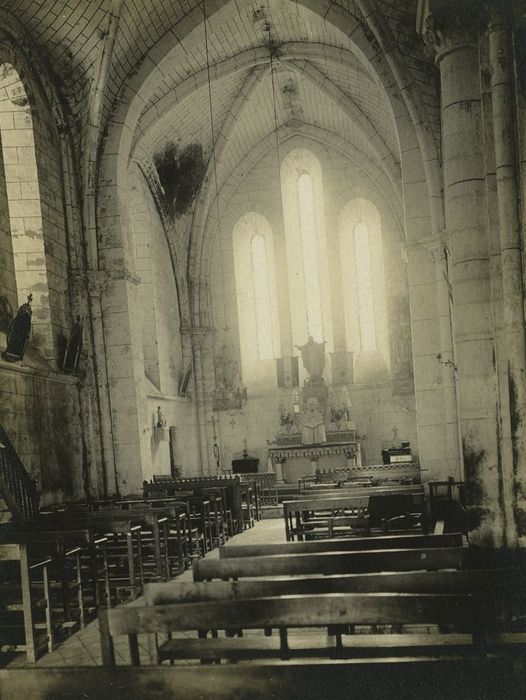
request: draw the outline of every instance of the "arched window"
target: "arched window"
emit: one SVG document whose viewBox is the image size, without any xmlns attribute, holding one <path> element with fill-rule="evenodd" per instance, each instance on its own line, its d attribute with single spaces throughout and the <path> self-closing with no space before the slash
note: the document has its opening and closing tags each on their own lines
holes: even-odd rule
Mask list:
<svg viewBox="0 0 526 700">
<path fill-rule="evenodd" d="M 261 234 L 257 233 L 252 237 L 251 244 L 252 278 L 255 307 L 256 333 L 259 360 L 274 359 L 273 341 L 272 306 L 271 300 L 270 278 L 267 254 L 267 247 L 265 239 Z"/>
<path fill-rule="evenodd" d="M 354 228 L 354 240 L 356 271 L 356 278 L 358 294 L 358 303 L 361 349 L 365 351 L 376 351 L 375 307 L 374 309 L 373 282 L 370 253 L 369 230 L 367 224 L 359 221 Z"/>
<path fill-rule="evenodd" d="M 322 173 L 320 163 L 313 153 L 304 149 L 295 149 L 288 154 L 283 161 L 281 169 L 282 196 L 287 258 L 288 280 L 293 345 L 303 345 L 311 335 L 317 342 L 326 341 L 326 351 L 331 352 L 333 343 L 329 276 L 326 237 Z"/>
<path fill-rule="evenodd" d="M 359 381 L 371 373 L 388 368 L 390 364 L 382 244 L 381 218 L 379 212 L 373 203 L 362 198 L 355 198 L 343 208 L 339 218 L 340 260 L 347 350 L 355 354 L 355 378 Z M 360 378 L 360 368 L 364 370 Z"/>
<path fill-rule="evenodd" d="M 273 241 L 272 229 L 267 219 L 255 212 L 249 212 L 240 218 L 234 226 L 233 237 L 237 302 L 240 338 L 243 380 L 247 385 L 267 382 L 271 375 L 275 377 L 275 368 L 273 363 L 264 362 L 280 357 L 280 343 Z"/>
<path fill-rule="evenodd" d="M 298 205 L 301 237 L 301 245 L 303 265 L 308 334 L 322 341 L 324 335 L 323 328 L 323 321 L 321 307 L 321 293 L 318 246 L 317 242 L 313 179 L 309 173 L 302 173 L 297 180 Z"/>
<path fill-rule="evenodd" d="M 25 89 L 15 68 L 8 62 L 0 65 L 0 142 L 1 146 L 0 161 L 0 197 L 7 202 L 7 218 L 5 208 L 0 200 L 0 208 L 4 210 L 0 224 L 0 246 L 2 254 L 2 285 L 13 309 L 25 302 L 28 295 L 33 293 L 33 338 L 48 355 L 52 354 L 51 318 L 40 190 L 31 111 Z"/>
</svg>

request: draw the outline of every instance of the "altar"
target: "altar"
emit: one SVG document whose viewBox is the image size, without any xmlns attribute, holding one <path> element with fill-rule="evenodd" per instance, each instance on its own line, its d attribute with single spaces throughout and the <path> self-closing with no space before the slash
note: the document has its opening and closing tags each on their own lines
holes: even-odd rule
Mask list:
<svg viewBox="0 0 526 700">
<path fill-rule="evenodd" d="M 309 375 L 300 391 L 296 390 L 292 392 L 290 407 L 281 407 L 280 427 L 274 439 L 269 445 L 268 456 L 279 481 L 294 483 L 304 476 L 313 476 L 317 470 L 332 470 L 342 468 L 356 468 L 361 466 L 360 446 L 351 412 L 351 405 L 347 385 L 340 383 L 327 386 L 323 376 L 325 365 L 325 342 L 318 343 L 310 336 L 306 344 L 297 348 L 301 351 L 303 364 Z"/>
<path fill-rule="evenodd" d="M 278 480 L 287 483 L 296 483 L 302 476 L 314 476 L 316 470 L 327 471 L 343 468 L 359 468 L 361 464 L 361 457 L 359 441 L 357 439 L 355 430 L 340 431 L 337 435 L 328 433 L 327 442 L 319 444 L 305 445 L 296 440 L 302 436 L 292 436 L 295 440 L 295 444 L 287 444 L 277 445 L 269 448 L 269 455 Z"/>
</svg>

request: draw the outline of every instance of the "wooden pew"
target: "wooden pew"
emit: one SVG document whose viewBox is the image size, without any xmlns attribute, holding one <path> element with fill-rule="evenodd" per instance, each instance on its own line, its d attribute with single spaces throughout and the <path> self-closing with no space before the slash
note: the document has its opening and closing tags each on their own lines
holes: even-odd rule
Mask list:
<svg viewBox="0 0 526 700">
<path fill-rule="evenodd" d="M 346 495 L 340 495 L 336 497 L 315 497 L 283 502 L 283 513 L 285 524 L 286 540 L 290 541 L 297 536 L 300 540 L 310 531 L 322 528 L 330 534 L 334 526 L 338 522 L 336 514 L 346 518 L 342 523 L 347 525 L 353 522 L 351 518 L 364 518 L 367 513 L 370 495 L 388 496 L 392 493 L 388 490 L 374 491 L 370 489 L 361 489 Z M 419 490 L 414 494 L 410 491 L 408 495 L 413 496 L 418 506 L 423 509 L 423 495 L 420 487 L 415 487 Z"/>
<path fill-rule="evenodd" d="M 348 538 L 326 539 L 303 542 L 292 542 L 272 544 L 236 545 L 227 545 L 220 548 L 219 553 L 220 560 L 237 557 L 246 557 L 265 556 L 285 554 L 305 554 L 321 552 L 336 552 L 383 549 L 427 548 L 432 547 L 462 547 L 464 543 L 463 535 L 454 533 L 442 535 L 402 535 L 359 538 Z"/>
<path fill-rule="evenodd" d="M 470 593 L 482 591 L 499 597 L 508 608 L 510 599 L 523 607 L 526 602 L 526 595 L 521 584 L 524 574 L 520 569 L 471 569 L 461 570 L 390 572 L 338 575 L 319 577 L 296 577 L 288 579 L 266 579 L 231 581 L 172 582 L 146 584 L 144 594 L 145 605 L 158 605 L 187 602 L 200 602 L 272 597 L 286 595 L 315 595 L 319 593 L 374 593 L 383 592 L 406 593 Z"/>
<path fill-rule="evenodd" d="M 375 494 L 379 495 L 397 493 L 407 493 L 417 495 L 424 495 L 424 489 L 423 485 L 410 485 L 386 484 L 380 485 L 346 484 L 338 488 L 334 487 L 314 487 L 305 490 L 295 496 L 293 500 L 302 500 L 316 498 L 320 497 L 325 498 L 339 498 L 349 496 L 370 495 Z"/>
<path fill-rule="evenodd" d="M 284 597 L 228 600 L 112 609 L 99 611 L 99 624 L 103 662 L 107 666 L 115 666 L 114 640 L 124 636 L 128 636 L 131 665 L 141 665 L 137 635 L 182 632 L 199 632 L 199 639 L 172 638 L 162 645 L 161 658 L 240 659 L 259 659 L 271 657 L 287 660 L 295 656 L 312 656 L 328 658 L 341 658 L 355 651 L 357 646 L 374 646 L 379 654 L 390 655 L 389 644 L 377 649 L 376 640 L 363 640 L 367 635 L 352 635 L 343 643 L 343 632 L 353 625 L 452 625 L 456 631 L 470 636 L 452 639 L 454 646 L 476 645 L 477 650 L 484 641 L 489 622 L 478 599 L 466 594 L 434 594 L 362 593 L 291 595 Z M 217 636 L 217 630 L 264 630 L 270 628 L 280 629 L 279 640 L 262 634 L 243 639 Z M 403 642 L 419 653 L 433 655 L 438 639 L 431 633 L 412 641 L 409 634 Z M 293 638 L 288 635 L 290 628 L 321 628 L 321 632 L 336 628 L 333 636 L 320 638 L 312 633 Z M 216 631 L 211 639 L 206 639 L 205 630 Z"/>
<path fill-rule="evenodd" d="M 233 698 L 241 700 L 290 700 L 294 698 L 317 700 L 321 697 L 329 697 L 333 700 L 346 700 L 353 696 L 375 700 L 384 700 L 388 688 L 391 695 L 398 695 L 394 689 L 403 689 L 404 698 L 420 698 L 424 692 L 426 700 L 443 700 L 447 698 L 503 698 L 517 700 L 524 697 L 525 676 L 509 658 L 463 659 L 440 658 L 431 660 L 415 657 L 403 659 L 377 659 L 372 663 L 361 660 L 320 663 L 291 662 L 281 665 L 273 663 L 256 663 L 233 666 L 183 667 L 51 668 L 0 670 L 0 697 L 10 700 L 23 697 L 33 700 L 70 700 L 78 698 L 96 700 L 106 697 L 116 700 L 161 700 L 168 698 L 191 700 L 229 700 Z"/>
<path fill-rule="evenodd" d="M 294 595 L 307 595 L 353 593 L 380 593 L 473 594 L 481 598 L 480 607 L 500 621 L 509 621 L 515 618 L 518 611 L 526 611 L 526 594 L 522 586 L 524 572 L 520 569 L 481 569 L 460 571 L 372 573 L 307 578 L 242 580 L 233 582 L 221 581 L 192 583 L 180 582 L 146 585 L 144 601 L 148 605 L 161 605 L 181 603 L 267 598 Z M 399 632 L 379 635 L 373 629 L 367 639 L 359 638 L 356 643 L 366 646 L 388 646 L 394 651 L 397 646 L 407 648 L 410 644 L 419 645 L 418 633 L 408 640 L 407 636 L 400 636 Z M 493 645 L 511 644 L 520 648 L 526 646 L 526 634 L 502 632 L 493 638 Z M 435 637 L 433 641 L 451 650 L 451 645 L 459 643 L 460 637 Z M 462 643 L 470 643 L 465 638 Z"/>
<path fill-rule="evenodd" d="M 193 573 L 194 581 L 252 577 L 323 575 L 389 571 L 460 569 L 466 556 L 465 548 L 460 547 L 401 549 L 318 553 L 293 555 L 295 554 L 267 556 L 245 557 L 215 560 L 211 559 L 200 560 L 193 563 Z"/>
</svg>

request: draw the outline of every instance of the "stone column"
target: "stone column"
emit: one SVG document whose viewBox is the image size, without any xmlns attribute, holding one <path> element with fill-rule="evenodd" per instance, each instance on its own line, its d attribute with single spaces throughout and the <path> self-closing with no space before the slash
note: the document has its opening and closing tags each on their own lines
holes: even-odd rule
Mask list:
<svg viewBox="0 0 526 700">
<path fill-rule="evenodd" d="M 519 186 L 517 179 L 517 144 L 515 136 L 515 110 L 510 28 L 505 24 L 508 19 L 497 3 L 492 8 L 488 31 L 489 39 L 497 195 L 499 223 L 502 282 L 502 346 L 507 373 L 507 381 L 509 408 L 509 423 L 503 426 L 503 438 L 512 441 L 512 463 L 505 474 L 504 486 L 508 502 L 513 502 L 513 514 L 519 537 L 526 535 L 526 501 L 522 483 L 526 478 L 526 348 L 524 324 L 523 286 Z"/>
<path fill-rule="evenodd" d="M 420 463 L 424 480 L 444 480 L 452 476 L 458 479 L 463 476 L 460 456 L 455 367 L 452 339 L 444 240 L 432 236 L 407 245 L 409 293 L 411 312 L 411 324 Z"/>
<path fill-rule="evenodd" d="M 499 492 L 501 487 L 500 468 L 498 398 L 494 357 L 494 348 L 488 231 L 486 217 L 485 178 L 479 69 L 478 34 L 479 5 L 475 2 L 458 3 L 453 0 L 429 0 L 425 39 L 435 47 L 441 82 L 445 213 L 448 239 L 454 338 L 459 385 L 459 408 L 465 476 L 470 509 L 470 526 L 473 540 L 487 545 L 501 545 L 505 539 L 506 525 L 504 521 Z"/>
<path fill-rule="evenodd" d="M 207 350 L 210 338 L 213 334 L 213 329 L 209 327 L 181 327 L 181 334 L 190 338 L 192 350 L 192 357 L 194 388 L 195 393 L 194 402 L 197 442 L 199 454 L 199 471 L 201 475 L 209 474 L 211 469 L 208 441 L 206 393 L 205 365 Z"/>
<path fill-rule="evenodd" d="M 110 416 L 109 424 L 102 427 L 112 444 L 115 474 L 108 475 L 108 490 L 111 494 L 115 490 L 122 495 L 142 492 L 142 480 L 151 478 L 151 455 L 149 446 L 150 424 L 146 411 L 144 383 L 144 367 L 140 329 L 133 312 L 136 302 L 138 278 L 124 269 L 90 273 L 88 287 L 94 299 L 94 324 L 98 331 L 95 339 L 98 362 L 104 364 L 107 386 L 100 388 L 108 393 Z"/>
<path fill-rule="evenodd" d="M 489 63 L 489 46 L 487 41 L 481 41 L 479 47 L 481 78 L 483 130 L 484 142 L 487 222 L 489 235 L 491 296 L 493 301 L 492 307 L 492 319 L 494 331 L 495 365 L 497 376 L 499 403 L 498 407 L 500 431 L 498 436 L 500 453 L 499 476 L 503 487 L 500 491 L 501 508 L 504 515 L 504 527 L 509 536 L 507 522 L 513 522 L 513 496 L 510 492 L 510 479 L 504 480 L 503 473 L 506 465 L 513 465 L 508 380 L 508 371 L 503 324 L 504 313 L 503 309 L 501 253 L 497 192 L 491 80 L 491 73 Z M 504 488 L 505 483 L 508 488 Z"/>
</svg>

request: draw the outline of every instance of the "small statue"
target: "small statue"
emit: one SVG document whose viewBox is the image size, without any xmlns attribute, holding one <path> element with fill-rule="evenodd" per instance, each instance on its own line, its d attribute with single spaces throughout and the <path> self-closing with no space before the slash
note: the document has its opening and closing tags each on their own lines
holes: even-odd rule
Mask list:
<svg viewBox="0 0 526 700">
<path fill-rule="evenodd" d="M 31 322 L 32 312 L 31 303 L 33 298 L 31 293 L 27 298 L 27 302 L 21 305 L 11 325 L 7 338 L 7 348 L 2 354 L 2 359 L 11 362 L 21 361 L 24 357 L 31 331 Z"/>
<path fill-rule="evenodd" d="M 82 347 L 83 331 L 83 325 L 80 316 L 77 316 L 76 321 L 67 344 L 63 360 L 62 367 L 63 371 L 69 374 L 74 374 L 77 370 Z"/>
<path fill-rule="evenodd" d="M 314 340 L 312 336 L 309 336 L 308 342 L 302 346 L 295 346 L 301 353 L 303 365 L 308 373 L 311 381 L 318 381 L 322 379 L 322 377 L 325 365 L 325 341 L 318 343 Z"/>
<path fill-rule="evenodd" d="M 163 416 L 160 405 L 159 407 L 158 405 L 157 412 L 157 422 L 156 427 L 158 428 L 162 428 L 166 427 L 166 421 Z"/>
</svg>

